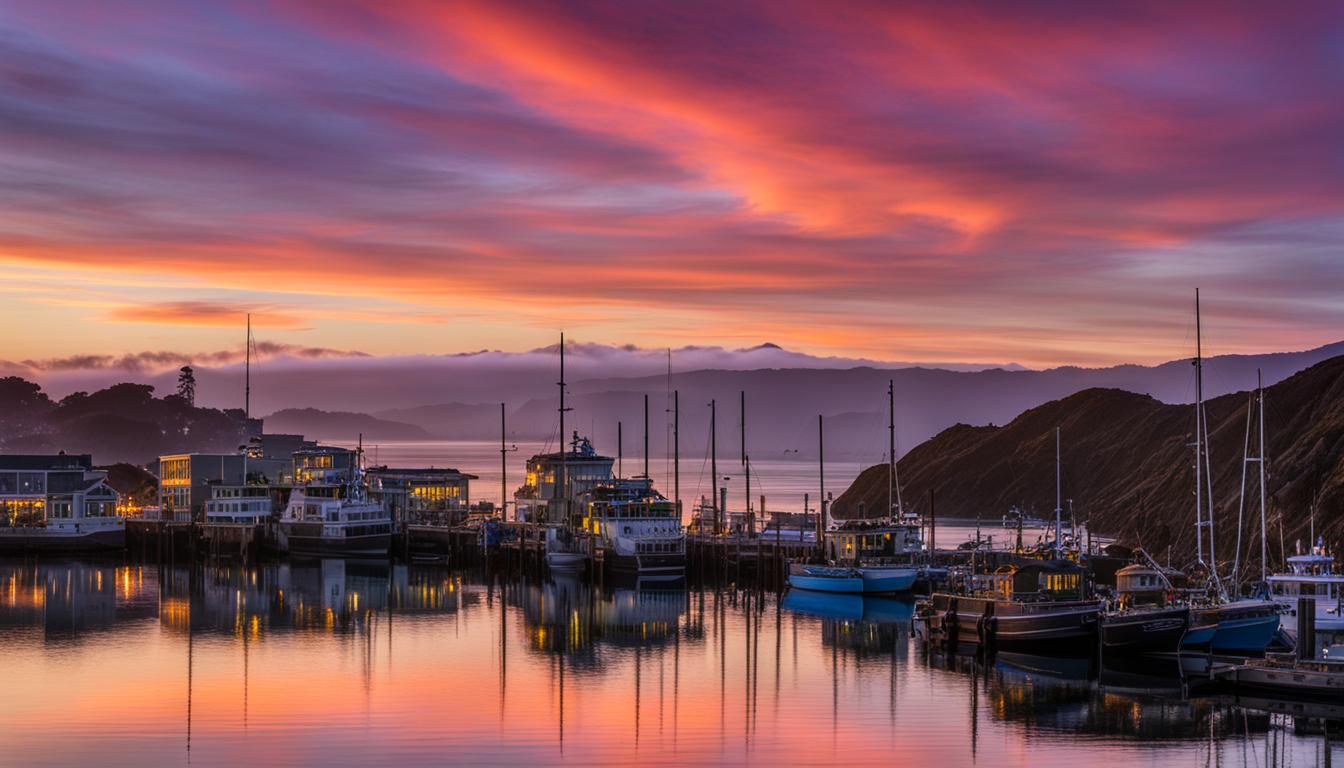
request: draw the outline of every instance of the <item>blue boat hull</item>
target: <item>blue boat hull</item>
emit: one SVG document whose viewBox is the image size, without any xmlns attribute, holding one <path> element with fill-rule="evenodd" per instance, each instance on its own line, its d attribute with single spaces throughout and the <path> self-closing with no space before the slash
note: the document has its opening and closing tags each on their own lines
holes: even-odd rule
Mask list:
<svg viewBox="0 0 1344 768">
<path fill-rule="evenodd" d="M 815 576 L 795 573 L 789 575 L 789 585 L 794 588 L 820 592 L 851 594 L 862 594 L 864 590 L 864 580 L 859 576 L 845 577 Z"/>
<path fill-rule="evenodd" d="M 1192 611 L 1192 626 L 1181 647 L 1204 649 L 1217 653 L 1249 653 L 1256 654 L 1264 652 L 1278 633 L 1280 620 L 1277 606 L 1271 603 L 1261 603 L 1254 601 L 1240 601 Z"/>
<path fill-rule="evenodd" d="M 913 568 L 861 568 L 859 570 L 863 584 L 863 592 L 870 594 L 893 593 L 906 592 L 911 590 L 918 575 L 918 570 Z"/>
<path fill-rule="evenodd" d="M 1181 642 L 1181 647 L 1188 649 L 1206 649 L 1214 638 L 1217 629 L 1217 625 L 1204 625 L 1200 626 L 1193 626 L 1188 629 Z"/>
<path fill-rule="evenodd" d="M 1279 617 L 1270 615 L 1220 622 L 1213 640 L 1213 651 L 1227 653 L 1244 651 L 1261 652 L 1265 650 L 1278 632 L 1279 626 Z"/>
</svg>

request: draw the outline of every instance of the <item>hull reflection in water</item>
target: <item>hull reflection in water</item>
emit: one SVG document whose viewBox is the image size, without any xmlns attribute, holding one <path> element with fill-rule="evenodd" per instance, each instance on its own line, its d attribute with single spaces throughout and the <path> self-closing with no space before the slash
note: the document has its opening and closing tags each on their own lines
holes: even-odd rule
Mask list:
<svg viewBox="0 0 1344 768">
<path fill-rule="evenodd" d="M 1280 714 L 1288 705 L 1265 700 L 1188 699 L 1181 680 L 1148 664 L 1093 669 L 1086 660 L 1042 659 L 1002 652 L 990 668 L 965 658 L 930 656 L 911 643 L 911 603 L 896 599 L 794 593 L 782 599 L 755 591 L 648 588 L 640 584 L 598 589 L 574 577 L 534 583 L 448 568 L 325 561 L 254 566 L 166 567 L 57 561 L 39 563 L 0 561 L 0 647 L 4 647 L 6 696 L 0 698 L 0 763 L 24 765 L 157 765 L 322 764 L 328 766 L 474 764 L 827 764 L 840 761 L 919 765 L 1016 764 L 1042 768 L 1103 761 L 1111 768 L 1165 764 L 1243 764 L 1242 754 L 1265 755 L 1267 745 L 1291 764 L 1314 764 L 1321 741 L 1296 735 Z"/>
</svg>

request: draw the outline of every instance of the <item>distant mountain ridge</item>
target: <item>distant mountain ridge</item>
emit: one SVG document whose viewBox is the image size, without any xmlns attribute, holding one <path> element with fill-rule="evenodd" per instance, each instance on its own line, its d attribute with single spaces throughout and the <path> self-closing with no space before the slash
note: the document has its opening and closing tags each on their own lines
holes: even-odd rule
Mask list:
<svg viewBox="0 0 1344 768">
<path fill-rule="evenodd" d="M 928 368 L 770 369 L 749 371 L 701 370 L 635 378 L 584 378 L 570 385 L 568 424 L 607 449 L 615 444 L 618 420 L 624 424 L 627 449 L 642 444 L 643 396 L 650 394 L 651 454 L 661 457 L 668 453 L 669 388 L 680 392 L 682 456 L 702 454 L 708 441 L 709 401 L 717 402 L 720 454 L 739 450 L 739 393 L 747 392 L 747 453 L 758 459 L 816 456 L 816 415 L 826 416 L 826 451 L 834 459 L 885 461 L 888 381 L 895 382 L 898 454 L 956 423 L 995 424 L 1007 422 L 1023 411 L 1087 388 L 1113 388 L 1149 395 L 1164 402 L 1185 402 L 1193 397 L 1193 375 L 1189 359 L 1152 366 L 1128 365 L 1094 369 L 1066 368 L 1037 371 L 997 369 L 961 372 Z M 1252 386 L 1259 368 L 1268 384 L 1344 351 L 1344 342 L 1302 352 L 1211 357 L 1205 361 L 1207 395 L 1212 397 Z M 436 436 L 453 439 L 499 439 L 499 402 L 476 404 L 462 402 L 378 411 L 378 417 L 417 424 Z M 556 370 L 535 373 L 534 382 L 542 391 L 538 396 L 508 403 L 506 418 L 509 439 L 553 439 L 557 422 Z"/>
<path fill-rule="evenodd" d="M 1002 513 L 1018 504 L 1040 517 L 1054 517 L 1054 428 L 1061 427 L 1063 494 L 1080 520 L 1091 520 L 1093 528 L 1164 557 L 1168 546 L 1181 558 L 1194 553 L 1193 408 L 1121 390 L 1093 388 L 1027 410 L 1002 426 L 953 425 L 901 457 L 897 465 L 906 506 L 927 514 L 931 490 L 938 516 L 984 519 L 987 528 L 998 528 Z M 1344 355 L 1320 363 L 1266 388 L 1267 494 L 1269 508 L 1269 547 L 1276 561 L 1293 551 L 1296 540 L 1309 538 L 1311 506 L 1316 505 L 1315 529 L 1334 547 L 1344 540 L 1344 403 Z M 1243 391 L 1206 401 L 1210 438 L 1210 454 L 1220 562 L 1233 560 L 1248 394 Z M 888 466 L 884 463 L 867 468 L 833 504 L 836 517 L 874 516 L 887 507 Z M 1252 552 L 1258 574 L 1259 533 L 1258 505 L 1248 504 L 1243 528 L 1242 557 Z M 1259 503 L 1252 469 L 1248 493 Z M 997 541 L 1009 534 L 1001 528 L 993 531 Z"/>
<path fill-rule="evenodd" d="M 365 440 L 386 441 L 432 439 L 432 435 L 424 429 L 414 424 L 378 418 L 367 414 L 335 411 L 327 411 L 311 408 L 292 408 L 278 411 L 266 417 L 263 421 L 268 432 L 301 434 L 313 439 L 332 439 L 345 440 L 361 435 Z"/>
</svg>

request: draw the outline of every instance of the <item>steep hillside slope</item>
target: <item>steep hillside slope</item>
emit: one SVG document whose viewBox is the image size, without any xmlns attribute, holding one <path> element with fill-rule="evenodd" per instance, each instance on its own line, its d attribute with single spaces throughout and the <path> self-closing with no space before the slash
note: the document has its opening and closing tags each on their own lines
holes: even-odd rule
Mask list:
<svg viewBox="0 0 1344 768">
<path fill-rule="evenodd" d="M 1054 509 L 1055 427 L 1061 432 L 1064 499 L 1071 499 L 1077 519 L 1090 520 L 1094 529 L 1162 553 L 1170 545 L 1179 556 L 1194 552 L 1193 408 L 1114 389 L 1088 389 L 1024 412 L 1004 426 L 986 427 L 953 426 L 911 450 L 898 463 L 904 500 L 920 511 L 927 511 L 932 490 L 939 516 L 974 518 L 977 514 L 994 523 L 1014 503 L 1045 517 Z M 1277 561 L 1281 548 L 1291 553 L 1297 538 L 1307 539 L 1314 500 L 1317 530 L 1333 545 L 1344 541 L 1344 359 L 1337 356 L 1266 389 L 1267 486 L 1270 549 Z M 1233 558 L 1249 393 L 1222 396 L 1206 403 L 1209 426 L 1219 561 Z M 834 504 L 836 517 L 854 517 L 887 507 L 887 464 L 867 468 Z M 1247 508 L 1241 551 L 1259 553 L 1258 506 Z M 1255 466 L 1249 466 L 1248 493 L 1256 502 Z"/>
</svg>

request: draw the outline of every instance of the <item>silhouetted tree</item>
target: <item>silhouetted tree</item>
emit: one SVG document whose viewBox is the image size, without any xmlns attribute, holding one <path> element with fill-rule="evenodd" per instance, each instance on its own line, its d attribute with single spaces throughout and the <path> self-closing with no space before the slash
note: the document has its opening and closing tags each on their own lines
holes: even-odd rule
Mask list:
<svg viewBox="0 0 1344 768">
<path fill-rule="evenodd" d="M 178 382 L 178 389 L 177 394 L 190 406 L 194 407 L 195 385 L 194 371 L 190 365 L 181 367 Z"/>
</svg>

